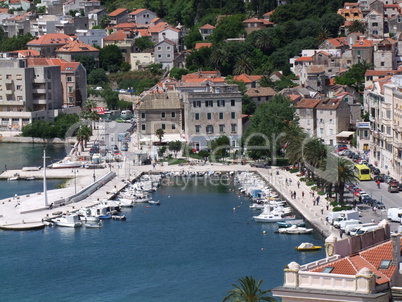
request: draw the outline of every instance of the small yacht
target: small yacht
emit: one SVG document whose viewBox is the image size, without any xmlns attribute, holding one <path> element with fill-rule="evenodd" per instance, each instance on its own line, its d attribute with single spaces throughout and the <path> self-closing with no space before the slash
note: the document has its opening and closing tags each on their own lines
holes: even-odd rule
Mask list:
<svg viewBox="0 0 402 302">
<path fill-rule="evenodd" d="M 82 222 L 81 222 L 79 217 L 78 214 L 74 214 L 72 213 L 70 214 L 64 214 L 61 216 L 57 218 L 52 219 L 52 221 L 55 225 L 63 227 L 74 227 L 72 228 L 80 227 L 82 226 Z"/>
</svg>

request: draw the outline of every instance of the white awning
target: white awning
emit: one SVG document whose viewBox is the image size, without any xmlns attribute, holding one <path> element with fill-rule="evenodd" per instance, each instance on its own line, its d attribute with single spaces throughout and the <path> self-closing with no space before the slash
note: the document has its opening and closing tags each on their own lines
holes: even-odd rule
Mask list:
<svg viewBox="0 0 402 302">
<path fill-rule="evenodd" d="M 337 135 L 335 136 L 338 137 L 348 138 L 352 135 L 356 133 L 353 131 L 343 131 L 341 132 Z"/>
</svg>

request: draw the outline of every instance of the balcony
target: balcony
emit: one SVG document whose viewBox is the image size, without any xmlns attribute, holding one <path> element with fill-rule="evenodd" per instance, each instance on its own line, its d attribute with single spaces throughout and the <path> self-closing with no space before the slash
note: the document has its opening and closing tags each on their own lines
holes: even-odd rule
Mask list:
<svg viewBox="0 0 402 302">
<path fill-rule="evenodd" d="M 13 79 L 8 79 L 6 78 L 3 80 L 5 84 L 12 84 L 13 83 Z"/>
<path fill-rule="evenodd" d="M 391 119 L 383 118 L 382 120 L 382 124 L 386 125 L 390 127 L 391 125 Z"/>
<path fill-rule="evenodd" d="M 48 101 L 45 99 L 33 99 L 33 104 L 44 105 L 48 104 Z"/>
<path fill-rule="evenodd" d="M 38 89 L 33 89 L 33 93 L 40 94 L 46 94 L 47 92 L 47 90 L 43 88 L 36 88 Z"/>
<path fill-rule="evenodd" d="M 34 80 L 33 78 L 33 83 L 44 84 L 48 82 L 48 80 L 44 78 L 35 78 Z"/>
</svg>

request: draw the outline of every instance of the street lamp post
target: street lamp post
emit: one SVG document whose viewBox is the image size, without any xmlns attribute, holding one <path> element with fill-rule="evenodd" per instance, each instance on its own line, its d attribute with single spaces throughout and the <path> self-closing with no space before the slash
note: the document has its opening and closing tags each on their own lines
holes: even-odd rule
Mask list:
<svg viewBox="0 0 402 302">
<path fill-rule="evenodd" d="M 74 180 L 75 194 L 77 193 L 76 188 L 77 190 L 76 185 L 76 173 L 79 171 L 77 169 L 73 169 L 72 172 L 73 174 L 74 172 Z"/>
</svg>

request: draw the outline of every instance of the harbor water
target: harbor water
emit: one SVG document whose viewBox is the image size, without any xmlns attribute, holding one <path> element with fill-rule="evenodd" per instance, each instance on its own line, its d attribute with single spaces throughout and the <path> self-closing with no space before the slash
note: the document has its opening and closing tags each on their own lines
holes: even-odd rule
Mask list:
<svg viewBox="0 0 402 302">
<path fill-rule="evenodd" d="M 251 276 L 257 279 L 263 279 L 262 288 L 269 289 L 283 284 L 283 267 L 292 261 L 303 264 L 325 257 L 325 251 L 299 253 L 294 247 L 306 241 L 319 245 L 323 245 L 323 238 L 316 234 L 306 235 L 286 235 L 274 233 L 276 224 L 254 222 L 252 216 L 257 213 L 248 208 L 250 202 L 243 195 L 238 195 L 232 183 L 212 182 L 200 178 L 196 180 L 165 182 L 153 196 L 153 200 L 160 200 L 161 206 L 151 206 L 147 204 L 138 204 L 133 208 L 125 209 L 122 214 L 126 215 L 127 221 L 105 221 L 102 229 L 77 229 L 50 227 L 37 231 L 18 232 L 0 231 L 2 257 L 0 263 L 3 278 L 0 293 L 1 301 L 157 301 L 162 302 L 183 301 L 221 301 L 240 277 Z"/>
</svg>

